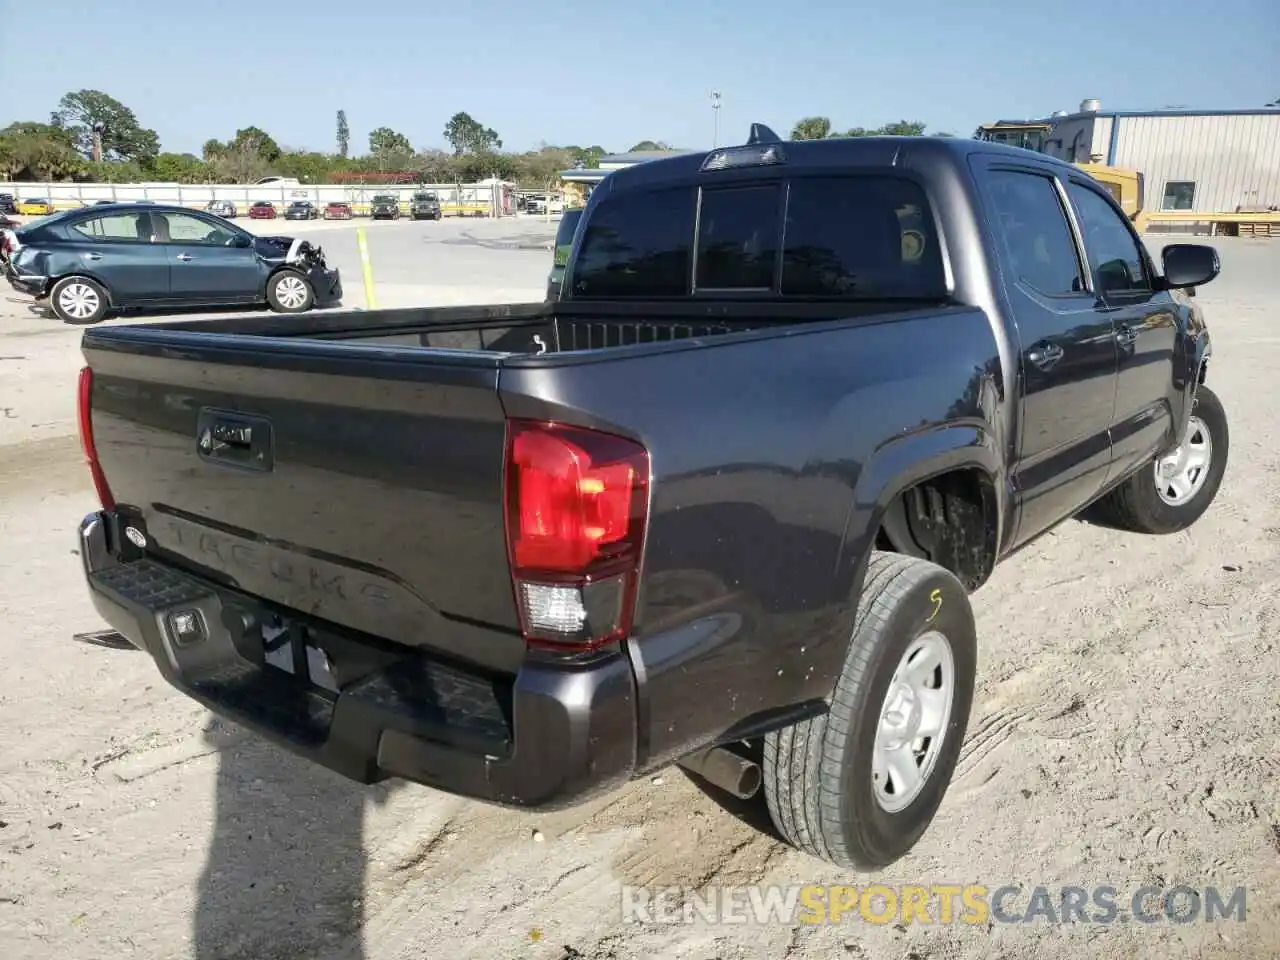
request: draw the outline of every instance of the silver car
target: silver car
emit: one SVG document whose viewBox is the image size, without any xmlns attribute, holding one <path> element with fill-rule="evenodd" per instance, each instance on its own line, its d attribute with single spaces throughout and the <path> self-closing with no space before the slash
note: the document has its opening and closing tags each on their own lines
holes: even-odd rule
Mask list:
<svg viewBox="0 0 1280 960">
<path fill-rule="evenodd" d="M 230 201 L 224 200 L 213 200 L 205 207 L 205 211 L 227 219 L 232 219 L 236 217 L 237 211 L 235 204 Z"/>
</svg>

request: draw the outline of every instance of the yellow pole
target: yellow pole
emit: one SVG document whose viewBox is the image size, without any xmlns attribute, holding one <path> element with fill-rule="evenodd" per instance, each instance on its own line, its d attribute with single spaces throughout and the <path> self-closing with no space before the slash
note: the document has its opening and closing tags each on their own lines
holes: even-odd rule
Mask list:
<svg viewBox="0 0 1280 960">
<path fill-rule="evenodd" d="M 367 309 L 377 309 L 378 306 L 366 236 L 365 227 L 357 227 L 357 240 L 362 269 Z"/>
</svg>

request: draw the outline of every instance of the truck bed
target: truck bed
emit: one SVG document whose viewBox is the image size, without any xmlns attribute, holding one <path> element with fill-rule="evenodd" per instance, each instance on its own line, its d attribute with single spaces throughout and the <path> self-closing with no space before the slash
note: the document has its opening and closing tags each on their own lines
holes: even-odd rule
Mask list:
<svg viewBox="0 0 1280 960">
<path fill-rule="evenodd" d="M 849 303 L 784 304 L 755 302 L 664 303 L 651 301 L 642 303 L 593 304 L 545 302 L 480 306 L 315 312 L 297 315 L 245 316 L 150 324 L 144 329 L 174 331 L 182 341 L 187 333 L 330 341 L 353 345 L 388 347 L 402 346 L 511 355 L 538 355 L 601 350 L 708 338 L 811 323 L 856 315 L 882 318 L 921 306 L 915 303 L 868 303 L 851 308 Z M 203 335 L 200 342 L 212 343 Z"/>
</svg>

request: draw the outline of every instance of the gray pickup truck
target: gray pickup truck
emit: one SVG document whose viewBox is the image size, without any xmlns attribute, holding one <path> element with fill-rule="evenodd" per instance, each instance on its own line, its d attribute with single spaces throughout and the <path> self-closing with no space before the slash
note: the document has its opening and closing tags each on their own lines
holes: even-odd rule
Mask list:
<svg viewBox="0 0 1280 960">
<path fill-rule="evenodd" d="M 409 208 L 411 220 L 428 219 L 438 221 L 442 218 L 442 209 L 437 195 L 433 192 L 415 192 L 411 198 Z"/>
<path fill-rule="evenodd" d="M 289 750 L 362 783 L 395 777 L 507 806 L 567 806 L 676 762 L 710 784 L 747 798 L 761 789 L 778 830 L 801 850 L 849 868 L 882 867 L 909 852 L 930 824 L 952 778 L 974 698 L 977 640 L 969 599 L 1003 559 L 1084 510 L 1132 531 L 1163 535 L 1190 527 L 1216 497 L 1228 457 L 1227 416 L 1205 381 L 1211 342 L 1192 292 L 1220 269 L 1212 247 L 1171 243 L 1158 268 L 1109 194 L 1077 167 L 1023 150 L 953 138 L 874 138 L 785 143 L 758 125 L 746 144 L 616 170 L 593 193 L 574 238 L 559 300 L 545 303 L 234 318 L 88 329 L 79 406 L 84 449 L 101 505 L 77 532 L 90 594 L 101 616 L 142 649 L 176 689 Z"/>
</svg>

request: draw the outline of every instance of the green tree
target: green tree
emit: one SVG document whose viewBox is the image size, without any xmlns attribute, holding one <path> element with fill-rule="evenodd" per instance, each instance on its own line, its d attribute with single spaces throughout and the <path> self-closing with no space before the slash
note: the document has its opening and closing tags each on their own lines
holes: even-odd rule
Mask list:
<svg viewBox="0 0 1280 960">
<path fill-rule="evenodd" d="M 204 143 L 202 147 L 202 156 L 206 163 L 210 163 L 214 162 L 225 153 L 228 145 L 212 137 Z"/>
<path fill-rule="evenodd" d="M 163 182 L 173 182 L 190 184 L 208 182 L 213 176 L 213 172 L 209 164 L 189 153 L 160 153 L 151 161 L 150 170 L 155 180 Z"/>
<path fill-rule="evenodd" d="M 884 125 L 878 132 L 881 136 L 923 136 L 927 125 L 922 122 L 901 120 L 896 122 Z"/>
<path fill-rule="evenodd" d="M 255 126 L 249 126 L 238 130 L 228 145 L 228 149 L 235 151 L 247 151 L 255 153 L 266 163 L 271 163 L 278 159 L 281 154 L 281 149 L 271 136 L 261 129 Z"/>
<path fill-rule="evenodd" d="M 53 124 L 67 129 L 71 134 L 75 148 L 84 156 L 94 160 L 131 160 L 146 164 L 159 153 L 159 138 L 155 131 L 141 126 L 132 110 L 114 98 L 100 91 L 86 89 L 64 95 L 52 117 Z"/>
<path fill-rule="evenodd" d="M 384 126 L 373 130 L 369 136 L 369 146 L 371 154 L 409 154 L 413 152 L 409 139 L 402 134 Z"/>
<path fill-rule="evenodd" d="M 644 140 L 630 147 L 629 153 L 642 152 L 666 151 L 673 149 L 670 145 L 662 141 Z"/>
<path fill-rule="evenodd" d="M 466 112 L 457 112 L 447 123 L 443 132 L 445 138 L 453 147 L 455 156 L 474 154 L 494 153 L 502 148 L 502 141 L 495 130 L 485 127 Z"/>
<path fill-rule="evenodd" d="M 342 108 L 337 111 L 337 147 L 338 155 L 344 159 L 348 157 L 349 151 L 350 132 L 345 112 Z"/>
<path fill-rule="evenodd" d="M 71 132 L 58 125 L 19 121 L 0 130 L 0 179 L 50 181 L 66 180 L 85 173 L 86 161 L 74 149 Z"/>
<path fill-rule="evenodd" d="M 150 167 L 145 168 L 134 161 L 117 161 L 88 162 L 75 178 L 82 181 L 101 183 L 139 183 L 149 181 L 171 179 L 155 174 Z"/>
<path fill-rule="evenodd" d="M 818 140 L 828 138 L 831 134 L 832 125 L 829 118 L 818 116 L 811 116 L 803 118 L 796 123 L 791 132 L 790 139 L 794 141 L 805 140 Z"/>
<path fill-rule="evenodd" d="M 305 183 L 323 183 L 330 179 L 332 175 L 348 165 L 348 161 L 338 155 L 333 155 L 312 151 L 285 149 L 271 166 L 272 171 L 280 175 L 293 177 Z"/>
</svg>

